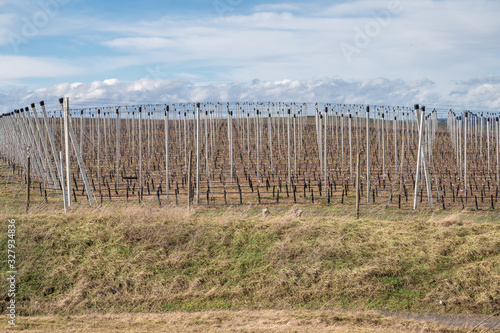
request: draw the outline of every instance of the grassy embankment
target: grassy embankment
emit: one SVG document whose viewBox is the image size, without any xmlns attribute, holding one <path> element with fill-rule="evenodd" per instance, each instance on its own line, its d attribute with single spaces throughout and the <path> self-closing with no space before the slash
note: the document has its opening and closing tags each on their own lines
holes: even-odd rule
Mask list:
<svg viewBox="0 0 500 333">
<path fill-rule="evenodd" d="M 79 315 L 95 313 L 113 313 L 222 310 L 301 309 L 389 310 L 421 312 L 474 313 L 487 314 L 500 310 L 500 219 L 497 212 L 488 211 L 482 212 L 419 212 L 363 207 L 361 220 L 356 221 L 351 214 L 352 207 L 302 206 L 303 214 L 298 219 L 294 214 L 294 207 L 271 207 L 272 215 L 264 220 L 258 207 L 200 208 L 189 215 L 184 208 L 169 207 L 159 208 L 150 205 L 128 207 L 116 204 L 95 209 L 80 206 L 67 214 L 56 212 L 34 212 L 27 215 L 13 212 L 0 215 L 2 230 L 6 230 L 7 218 L 15 218 L 17 222 L 18 313 L 22 315 Z M 6 249 L 6 231 L 0 235 L 0 248 Z M 0 301 L 0 312 L 5 314 L 6 298 Z M 6 261 L 1 261 L 2 277 L 7 270 Z M 446 306 L 439 305 L 439 300 L 445 301 Z"/>
</svg>

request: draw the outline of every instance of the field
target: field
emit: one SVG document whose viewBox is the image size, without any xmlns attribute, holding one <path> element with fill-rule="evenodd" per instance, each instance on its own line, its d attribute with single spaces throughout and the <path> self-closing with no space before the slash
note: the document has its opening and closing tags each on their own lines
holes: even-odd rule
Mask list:
<svg viewBox="0 0 500 333">
<path fill-rule="evenodd" d="M 75 330 L 85 324 L 79 316 L 101 322 L 137 322 L 137 331 L 165 323 L 182 331 L 218 330 L 219 326 L 227 331 L 274 331 L 273 327 L 286 331 L 288 322 L 298 331 L 336 327 L 355 332 L 371 329 L 382 332 L 401 331 L 420 331 L 423 326 L 431 332 L 465 332 L 465 329 L 443 330 L 437 326 L 402 318 L 388 318 L 372 311 L 415 313 L 489 315 L 499 311 L 500 224 L 496 212 L 445 211 L 424 211 L 416 215 L 409 210 L 366 208 L 358 221 L 349 209 L 324 205 L 276 206 L 270 209 L 272 215 L 264 219 L 258 207 L 199 208 L 189 213 L 185 207 L 157 207 L 153 202 L 133 207 L 118 203 L 91 210 L 82 203 L 69 213 L 41 210 L 26 214 L 2 215 L 2 223 L 13 217 L 18 220 L 19 266 L 19 312 L 23 329 L 49 328 L 64 331 L 72 325 Z M 213 321 L 212 311 L 224 318 L 218 324 Z M 6 238 L 2 235 L 0 245 L 6 248 Z M 295 214 L 298 207 L 303 211 L 300 217 Z M 5 311 L 6 301 L 1 301 L 1 310 Z M 3 261 L 2 273 L 8 269 Z"/>
<path fill-rule="evenodd" d="M 2 230 L 7 230 L 8 219 L 15 219 L 18 289 L 17 302 L 18 325 L 12 328 L 3 316 L 0 325 L 27 332 L 108 331 L 308 332 L 323 331 L 358 332 L 467 332 L 481 320 L 494 315 L 479 332 L 497 323 L 500 309 L 500 220 L 498 212 L 498 122 L 471 115 L 463 121 L 450 113 L 445 125 L 434 112 L 423 122 L 422 133 L 426 138 L 420 161 L 427 166 L 416 173 L 419 148 L 419 132 L 415 116 L 407 109 L 378 108 L 379 115 L 366 119 L 366 109 L 360 106 L 345 107 L 345 115 L 307 111 L 305 105 L 270 108 L 262 104 L 235 106 L 225 115 L 221 104 L 206 105 L 197 128 L 193 105 L 182 105 L 166 119 L 160 106 L 144 106 L 139 117 L 135 108 L 91 110 L 71 110 L 75 146 L 82 151 L 82 168 L 78 167 L 77 154 L 72 153 L 70 176 L 72 205 L 64 213 L 60 182 L 63 174 L 56 152 L 64 150 L 63 119 L 54 113 L 37 118 L 19 114 L 0 119 L 34 134 L 32 138 L 3 132 L 0 172 L 0 215 Z M 361 194 L 360 218 L 356 218 L 356 155 L 360 155 L 359 189 Z M 40 150 L 31 150 L 29 178 L 25 142 Z M 420 179 L 416 211 L 413 200 L 417 173 Z M 7 232 L 0 233 L 1 251 L 8 248 Z M 5 313 L 9 297 L 0 300 L 0 312 Z M 4 277 L 9 269 L 5 260 L 0 267 Z M 193 202 L 188 210 L 189 183 Z M 91 208 L 86 198 L 89 193 L 95 203 Z M 190 174 L 189 152 L 193 152 Z"/>
<path fill-rule="evenodd" d="M 44 112 L 47 118 L 33 105 L 31 110 L 3 118 L 6 123 L 27 135 L 18 137 L 12 132 L 3 133 L 6 141 L 2 156 L 18 176 L 24 176 L 27 164 L 27 147 L 32 146 L 32 188 L 43 200 L 61 194 L 61 176 L 69 177 L 69 196 L 72 201 L 87 200 L 88 194 L 97 204 L 116 200 L 140 202 L 146 197 L 156 198 L 158 204 L 174 203 L 185 205 L 188 199 L 188 187 L 192 185 L 191 197 L 197 205 L 257 204 L 261 205 L 307 203 L 337 204 L 352 203 L 356 192 L 357 157 L 359 153 L 359 186 L 362 204 L 397 207 L 432 206 L 443 208 L 496 209 L 500 182 L 499 139 L 499 120 L 491 115 L 440 113 L 448 119 L 438 119 L 438 111 L 428 112 L 420 127 L 417 119 L 425 113 L 407 108 L 371 107 L 357 105 L 235 104 L 227 105 L 206 103 L 198 108 L 192 104 L 105 108 L 71 109 L 70 172 L 60 163 L 59 152 L 63 152 L 63 164 L 67 164 L 65 154 L 64 122 L 60 111 Z M 421 166 L 417 173 L 417 162 L 420 151 Z M 82 169 L 76 157 L 81 154 Z M 83 178 L 89 179 L 87 189 Z"/>
</svg>

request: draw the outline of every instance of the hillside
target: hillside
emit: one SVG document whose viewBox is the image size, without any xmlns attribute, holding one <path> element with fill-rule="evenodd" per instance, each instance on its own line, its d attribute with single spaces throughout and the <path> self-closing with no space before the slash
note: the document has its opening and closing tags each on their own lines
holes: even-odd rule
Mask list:
<svg viewBox="0 0 500 333">
<path fill-rule="evenodd" d="M 14 217 L 17 222 L 19 305 L 19 315 L 32 315 L 181 311 L 280 309 L 325 309 L 406 311 L 419 312 L 488 314 L 500 310 L 500 226 L 498 215 L 493 212 L 424 212 L 414 216 L 411 211 L 398 212 L 365 207 L 361 219 L 357 222 L 345 208 L 314 205 L 299 207 L 304 211 L 300 217 L 295 216 L 294 207 L 269 207 L 272 215 L 265 220 L 257 207 L 203 208 L 188 214 L 184 208 L 128 207 L 115 205 L 93 210 L 78 208 L 67 214 L 55 212 L 1 217 L 2 229 L 6 230 L 6 219 Z M 6 232 L 0 235 L 0 247 L 6 249 Z M 0 311 L 4 312 L 8 299 L 1 299 Z M 2 275 L 7 271 L 6 262 L 1 262 Z M 440 299 L 446 302 L 446 306 L 439 305 Z"/>
</svg>

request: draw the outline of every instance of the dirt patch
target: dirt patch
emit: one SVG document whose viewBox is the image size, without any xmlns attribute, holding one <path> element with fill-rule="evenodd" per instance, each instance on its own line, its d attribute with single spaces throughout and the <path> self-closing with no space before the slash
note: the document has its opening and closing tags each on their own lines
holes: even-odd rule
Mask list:
<svg viewBox="0 0 500 333">
<path fill-rule="evenodd" d="M 5 318 L 0 318 L 0 327 L 6 331 L 47 332 L 55 333 L 64 332 L 212 332 L 390 332 L 442 332 L 455 333 L 468 332 L 470 328 L 439 324 L 421 317 L 417 318 L 403 318 L 401 314 L 384 315 L 373 312 L 350 312 L 298 310 L 292 311 L 260 310 L 262 311 L 220 311 L 187 313 L 183 312 L 154 313 L 142 314 L 138 313 L 72 316 L 55 316 L 19 317 L 16 327 L 9 327 Z M 495 329 L 489 332 L 500 332 Z M 428 319 L 436 319 L 435 316 Z"/>
<path fill-rule="evenodd" d="M 447 326 L 460 327 L 468 327 L 473 328 L 480 324 L 480 326 L 476 328 L 475 332 L 480 332 L 484 329 L 492 329 L 496 327 L 500 331 L 500 318 L 499 314 L 487 316 L 483 315 L 463 314 L 446 314 L 418 313 L 387 312 L 386 312 L 377 312 L 387 317 L 418 320 L 419 321 L 432 322 Z"/>
</svg>

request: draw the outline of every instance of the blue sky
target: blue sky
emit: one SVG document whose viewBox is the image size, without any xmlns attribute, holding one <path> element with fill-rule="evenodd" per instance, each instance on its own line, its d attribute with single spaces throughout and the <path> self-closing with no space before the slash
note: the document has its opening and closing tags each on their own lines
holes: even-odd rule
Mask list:
<svg viewBox="0 0 500 333">
<path fill-rule="evenodd" d="M 259 1 L 237 0 L 132 1 L 56 0 L 0 0 L 0 113 L 42 99 L 48 101 L 64 95 L 82 104 L 160 102 L 257 100 L 382 104 L 393 105 L 420 103 L 441 108 L 499 110 L 500 99 L 500 2 L 492 0 L 465 1 L 457 0 Z"/>
</svg>

